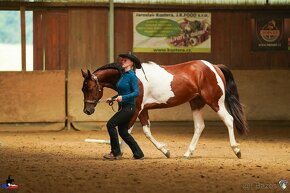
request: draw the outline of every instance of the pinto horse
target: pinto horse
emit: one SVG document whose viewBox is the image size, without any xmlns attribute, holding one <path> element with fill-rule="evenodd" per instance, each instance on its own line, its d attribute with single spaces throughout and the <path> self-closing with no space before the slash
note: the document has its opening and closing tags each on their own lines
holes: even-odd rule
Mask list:
<svg viewBox="0 0 290 193">
<path fill-rule="evenodd" d="M 141 63 L 145 74 L 140 69 L 136 69 L 136 74 L 139 80 L 140 95 L 136 100 L 136 111 L 130 123 L 130 133 L 138 116 L 142 126 L 145 136 L 153 143 L 155 147 L 163 153 L 166 157 L 170 157 L 170 152 L 168 148 L 165 144 L 158 141 L 153 137 L 151 132 L 148 111 L 150 109 L 167 108 L 176 106 L 184 103 L 189 102 L 192 111 L 195 131 L 193 137 L 187 150 L 184 155 L 185 158 L 189 158 L 195 150 L 201 134 L 205 126 L 202 114 L 202 108 L 207 104 L 217 113 L 226 126 L 228 130 L 231 147 L 237 157 L 241 159 L 241 151 L 238 143 L 236 142 L 234 134 L 234 128 L 241 134 L 246 133 L 248 129 L 242 106 L 240 102 L 236 84 L 230 70 L 225 65 L 215 65 L 203 60 L 197 60 L 168 66 L 160 66 L 153 62 Z M 104 87 L 110 88 L 116 90 L 116 84 L 122 75 L 122 69 L 119 63 L 113 63 L 102 66 L 92 73 L 88 69 L 87 73 L 82 70 L 82 75 L 84 78 L 82 90 L 84 95 L 84 113 L 89 115 L 94 113 L 95 107 L 102 97 Z"/>
</svg>

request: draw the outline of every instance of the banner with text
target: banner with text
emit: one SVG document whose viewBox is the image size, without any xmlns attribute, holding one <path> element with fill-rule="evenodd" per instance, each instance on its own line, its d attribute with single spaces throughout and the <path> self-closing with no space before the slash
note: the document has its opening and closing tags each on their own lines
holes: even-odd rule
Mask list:
<svg viewBox="0 0 290 193">
<path fill-rule="evenodd" d="M 134 52 L 144 52 L 167 53 L 189 53 L 193 52 L 208 53 L 211 51 L 211 13 L 191 12 L 133 12 L 133 25 L 134 27 L 133 34 L 134 32 L 133 49 Z"/>
</svg>

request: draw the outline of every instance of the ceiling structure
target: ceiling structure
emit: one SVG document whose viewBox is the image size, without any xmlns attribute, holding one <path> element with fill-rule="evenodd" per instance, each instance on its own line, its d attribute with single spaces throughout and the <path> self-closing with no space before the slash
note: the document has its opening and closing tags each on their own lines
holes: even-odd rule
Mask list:
<svg viewBox="0 0 290 193">
<path fill-rule="evenodd" d="M 139 4 L 167 4 L 171 5 L 174 4 L 179 5 L 177 4 L 196 5 L 290 5 L 290 0 L 112 0 L 114 3 L 118 3 Z M 4 0 L 4 1 L 9 2 L 31 2 L 38 3 L 42 2 L 49 3 L 107 3 L 111 0 Z"/>
</svg>

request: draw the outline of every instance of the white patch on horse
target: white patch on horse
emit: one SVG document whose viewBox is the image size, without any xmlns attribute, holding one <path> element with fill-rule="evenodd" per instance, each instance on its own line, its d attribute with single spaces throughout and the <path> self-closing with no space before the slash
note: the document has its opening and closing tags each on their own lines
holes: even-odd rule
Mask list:
<svg viewBox="0 0 290 193">
<path fill-rule="evenodd" d="M 211 63 L 207 61 L 203 60 L 200 60 L 213 71 L 216 77 L 217 81 L 218 84 L 222 91 L 222 93 L 223 93 L 218 102 L 219 107 L 221 107 L 222 103 L 224 103 L 225 95 L 225 89 L 224 84 L 221 78 Z"/>
<path fill-rule="evenodd" d="M 160 104 L 165 103 L 172 97 L 174 97 L 174 94 L 171 87 L 171 83 L 173 80 L 173 75 L 160 66 L 153 62 L 148 62 L 150 63 L 142 63 L 142 66 L 145 72 L 148 81 L 147 81 L 143 72 L 142 69 L 137 69 L 136 72 L 137 77 L 139 78 L 143 85 L 144 90 L 144 94 L 142 104 L 142 108 L 147 104 L 156 103 Z"/>
<path fill-rule="evenodd" d="M 219 108 L 218 114 L 225 124 L 227 126 L 229 134 L 230 142 L 232 148 L 236 155 L 240 150 L 239 145 L 236 141 L 234 136 L 233 123 L 233 117 L 230 115 L 225 106 L 225 88 L 223 82 L 221 78 L 216 71 L 212 64 L 206 61 L 202 60 L 202 62 L 210 68 L 215 74 L 218 84 L 220 87 L 223 93 L 218 102 Z"/>
</svg>

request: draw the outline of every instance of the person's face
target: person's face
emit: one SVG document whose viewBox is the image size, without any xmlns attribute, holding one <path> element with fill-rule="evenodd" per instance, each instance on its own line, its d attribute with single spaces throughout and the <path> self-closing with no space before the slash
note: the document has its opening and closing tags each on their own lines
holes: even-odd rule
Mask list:
<svg viewBox="0 0 290 193">
<path fill-rule="evenodd" d="M 125 68 L 129 67 L 133 67 L 133 63 L 130 59 L 126 58 L 122 58 L 121 61 L 122 67 Z"/>
</svg>

